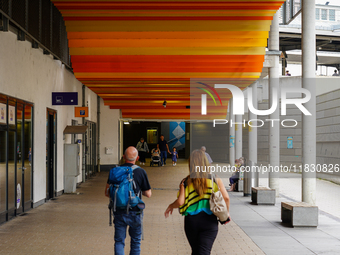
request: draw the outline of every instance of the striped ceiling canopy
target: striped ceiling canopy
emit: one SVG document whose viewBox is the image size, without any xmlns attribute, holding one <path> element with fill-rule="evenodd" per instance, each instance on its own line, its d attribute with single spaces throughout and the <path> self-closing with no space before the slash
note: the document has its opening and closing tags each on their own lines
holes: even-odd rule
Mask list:
<svg viewBox="0 0 340 255">
<path fill-rule="evenodd" d="M 213 78 L 245 88 L 258 79 L 262 71 L 266 45 L 272 18 L 284 1 L 272 0 L 177 0 L 165 1 L 153 0 L 145 1 L 137 0 L 121 1 L 103 0 L 99 1 L 81 0 L 52 0 L 65 19 L 68 35 L 72 66 L 77 79 L 99 95 L 111 109 L 122 109 L 122 117 L 134 119 L 190 119 L 190 112 L 201 110 L 194 107 L 189 108 L 190 101 L 201 100 L 193 95 L 193 88 L 203 88 L 212 94 L 208 99 L 208 106 L 214 118 L 225 118 L 227 110 L 227 101 L 231 95 L 227 90 L 216 94 L 207 80 Z M 215 104 L 214 99 L 221 98 L 222 104 Z M 192 78 L 206 82 L 193 82 Z M 168 107 L 162 107 L 165 99 Z"/>
</svg>

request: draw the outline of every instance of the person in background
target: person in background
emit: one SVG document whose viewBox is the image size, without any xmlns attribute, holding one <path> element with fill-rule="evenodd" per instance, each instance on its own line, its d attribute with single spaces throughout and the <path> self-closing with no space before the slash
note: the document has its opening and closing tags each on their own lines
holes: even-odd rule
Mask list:
<svg viewBox="0 0 340 255">
<path fill-rule="evenodd" d="M 242 168 L 240 167 L 245 167 L 245 162 L 246 164 L 245 159 L 244 157 L 240 157 L 239 159 L 240 169 Z"/>
<path fill-rule="evenodd" d="M 164 141 L 164 136 L 165 135 L 161 134 L 160 139 L 157 145 L 157 148 L 160 149 L 161 160 L 162 166 L 165 165 L 166 165 L 167 153 L 167 151 L 170 155 L 170 153 L 167 141 L 165 139 Z"/>
<path fill-rule="evenodd" d="M 29 148 L 28 157 L 29 162 L 29 166 L 31 166 L 32 155 L 31 148 Z"/>
<path fill-rule="evenodd" d="M 285 76 L 291 76 L 291 75 L 287 69 Z"/>
<path fill-rule="evenodd" d="M 337 70 L 334 70 L 334 74 L 331 76 L 339 76 L 339 74 Z"/>
<path fill-rule="evenodd" d="M 170 153 L 172 156 L 173 166 L 175 166 L 177 162 L 178 154 L 177 150 L 176 152 L 176 147 L 173 147 L 173 151 Z"/>
<path fill-rule="evenodd" d="M 146 153 L 150 152 L 149 151 L 147 143 L 144 140 L 144 138 L 141 138 L 139 142 L 137 144 L 136 148 L 138 151 L 139 158 L 140 164 L 141 165 L 145 165 L 145 161 Z"/>
<path fill-rule="evenodd" d="M 160 155 L 160 150 L 157 148 L 153 148 L 151 152 L 151 155 L 154 156 L 159 157 Z"/>
<path fill-rule="evenodd" d="M 239 173 L 241 165 L 240 161 L 241 160 L 237 159 L 235 161 L 235 166 L 236 170 L 229 179 L 230 183 L 230 187 L 231 186 L 229 190 L 228 189 L 229 193 L 231 191 L 235 191 L 236 189 L 235 190 L 236 186 L 237 181 L 238 183 L 239 177 Z"/>
<path fill-rule="evenodd" d="M 201 150 L 196 150 L 191 153 L 189 164 L 189 174 L 186 178 L 182 180 L 179 186 L 180 190 L 177 199 L 168 206 L 164 214 L 167 219 L 175 208 L 179 208 L 180 213 L 185 216 L 184 225 L 185 233 L 192 250 L 192 255 L 209 255 L 218 232 L 218 222 L 217 218 L 210 209 L 210 204 L 209 202 L 212 188 L 215 192 L 220 190 L 227 206 L 229 212 L 230 199 L 221 179 L 217 177 L 214 182 L 212 182 L 211 175 L 206 172 L 200 171 L 196 172 L 196 165 L 205 168 L 210 165 L 203 151 Z M 223 224 L 230 222 L 230 217 L 228 221 Z"/>
<path fill-rule="evenodd" d="M 201 149 L 205 154 L 209 162 L 210 165 L 213 161 L 210 156 L 206 151 L 206 147 L 204 146 L 202 146 Z"/>
</svg>

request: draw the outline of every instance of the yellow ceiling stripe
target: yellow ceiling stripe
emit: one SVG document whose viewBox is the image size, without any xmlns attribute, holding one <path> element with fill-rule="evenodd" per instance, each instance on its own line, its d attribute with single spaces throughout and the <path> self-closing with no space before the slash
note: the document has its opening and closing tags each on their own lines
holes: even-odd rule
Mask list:
<svg viewBox="0 0 340 255">
<path fill-rule="evenodd" d="M 163 32 L 165 31 L 155 32 L 86 32 L 68 32 L 68 39 L 84 39 L 88 38 L 101 39 L 213 39 L 246 38 L 256 39 L 263 38 L 268 39 L 268 31 L 262 30 L 264 31 L 193 31 L 187 31 L 185 32 L 179 31 Z"/>
<path fill-rule="evenodd" d="M 80 32 L 84 31 L 91 32 L 120 31 L 123 32 L 134 31 L 138 32 L 155 31 L 269 31 L 271 23 L 272 22 L 267 20 L 263 21 L 247 21 L 249 20 L 241 21 L 217 20 L 191 21 L 193 20 L 176 21 L 178 20 L 170 21 L 167 20 L 163 21 L 144 21 L 146 20 L 138 21 L 133 21 L 127 20 L 129 21 L 66 21 L 67 31 L 70 32 Z"/>
</svg>

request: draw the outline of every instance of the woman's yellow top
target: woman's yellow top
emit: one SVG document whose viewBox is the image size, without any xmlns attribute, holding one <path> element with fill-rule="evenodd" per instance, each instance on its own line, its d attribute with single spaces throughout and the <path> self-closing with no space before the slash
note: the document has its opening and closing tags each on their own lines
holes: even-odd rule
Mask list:
<svg viewBox="0 0 340 255">
<path fill-rule="evenodd" d="M 185 190 L 185 203 L 179 208 L 179 212 L 184 216 L 191 215 L 195 215 L 203 211 L 209 215 L 213 214 L 212 213 L 210 209 L 210 204 L 209 202 L 212 191 L 212 180 L 210 179 L 206 179 L 207 181 L 207 189 L 201 198 L 194 189 L 192 182 L 189 186 L 187 184 L 186 186 L 187 180 L 184 182 Z M 213 189 L 214 187 L 214 192 L 218 191 L 218 186 L 216 182 L 214 182 Z"/>
</svg>

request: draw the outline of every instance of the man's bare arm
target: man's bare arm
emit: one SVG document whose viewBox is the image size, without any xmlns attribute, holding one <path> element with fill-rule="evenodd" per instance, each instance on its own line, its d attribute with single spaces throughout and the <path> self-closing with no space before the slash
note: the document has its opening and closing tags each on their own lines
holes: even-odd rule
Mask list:
<svg viewBox="0 0 340 255">
<path fill-rule="evenodd" d="M 105 196 L 109 197 L 109 189 L 110 185 L 108 184 L 106 184 L 105 192 Z"/>
<path fill-rule="evenodd" d="M 143 190 L 142 194 L 147 197 L 150 198 L 152 194 L 151 189 L 148 190 L 144 191 Z"/>
</svg>

